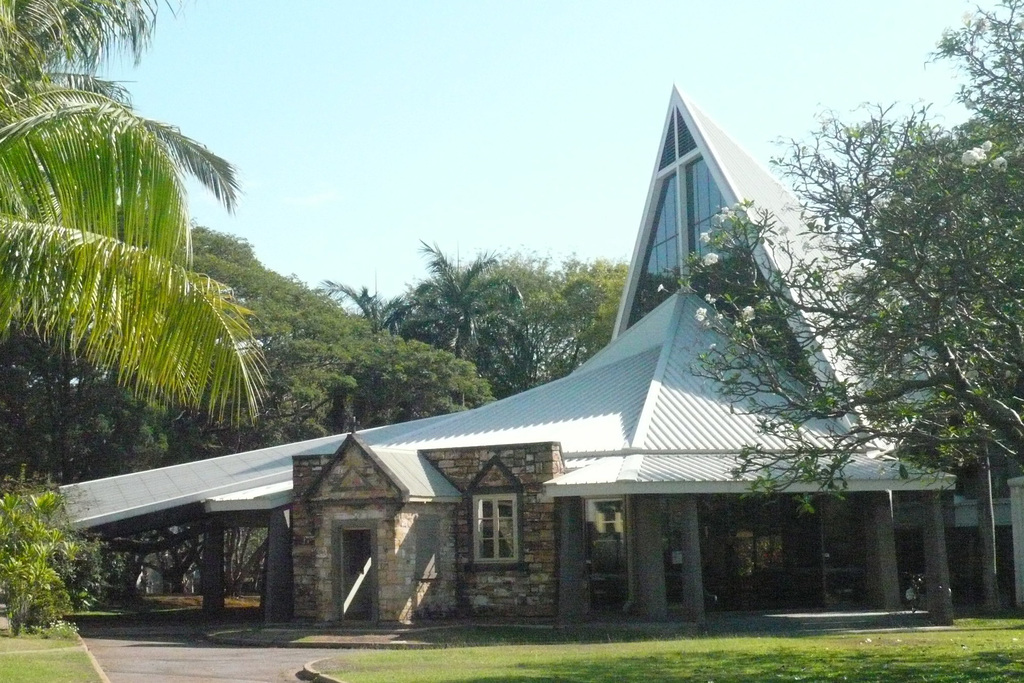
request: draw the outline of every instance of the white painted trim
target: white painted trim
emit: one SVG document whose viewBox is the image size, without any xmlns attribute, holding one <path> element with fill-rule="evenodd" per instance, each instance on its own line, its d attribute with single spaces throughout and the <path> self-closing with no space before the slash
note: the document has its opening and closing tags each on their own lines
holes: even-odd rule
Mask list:
<svg viewBox="0 0 1024 683">
<path fill-rule="evenodd" d="M 723 494 L 747 494 L 751 492 L 752 481 L 691 481 L 653 482 L 619 481 L 614 483 L 546 485 L 547 494 L 553 498 L 566 497 L 611 497 L 627 495 Z M 848 481 L 847 493 L 890 491 L 918 491 L 945 490 L 950 485 L 944 480 L 930 480 L 872 480 Z M 825 493 L 818 484 L 795 484 L 782 490 L 781 493 Z"/>
</svg>

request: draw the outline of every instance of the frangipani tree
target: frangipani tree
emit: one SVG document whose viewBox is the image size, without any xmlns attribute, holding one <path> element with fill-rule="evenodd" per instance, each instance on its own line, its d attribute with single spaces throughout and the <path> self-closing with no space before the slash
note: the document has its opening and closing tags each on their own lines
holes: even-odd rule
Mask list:
<svg viewBox="0 0 1024 683">
<path fill-rule="evenodd" d="M 880 448 L 903 459 L 948 470 L 972 466 L 979 472 L 986 605 L 997 608 L 989 456 L 1000 455 L 1018 468 L 1024 465 L 1024 178 L 1024 61 L 1020 57 L 1024 26 L 1019 17 L 1024 1 L 1010 0 L 991 12 L 979 11 L 940 42 L 939 57 L 955 59 L 969 77 L 960 98 L 973 112 L 969 123 L 950 129 L 938 124 L 922 106 L 901 114 L 891 107 L 874 109 L 860 122 L 850 125 L 828 115 L 809 142 L 793 142 L 789 155 L 775 163 L 794 188 L 807 218 L 801 234 L 787 234 L 775 217 L 744 201 L 719 215 L 717 229 L 701 237 L 711 251 L 691 263 L 691 285 L 706 295 L 709 303 L 697 316 L 720 330 L 730 342 L 705 352 L 702 372 L 719 380 L 726 393 L 761 415 L 764 430 L 789 439 L 793 447 L 785 454 L 748 451 L 742 469 L 776 474 L 760 483 L 774 489 L 795 481 L 814 481 L 841 488 L 843 467 L 854 452 Z M 798 427 L 816 419 L 842 420 L 850 424 L 824 447 L 809 443 Z"/>
<path fill-rule="evenodd" d="M 205 406 L 218 413 L 240 415 L 256 407 L 262 363 L 245 319 L 248 311 L 233 301 L 228 288 L 191 270 L 190 227 L 184 181 L 187 174 L 197 179 L 231 210 L 237 198 L 237 183 L 232 166 L 172 127 L 137 116 L 121 89 L 95 77 L 95 68 L 106 55 L 125 48 L 137 58 L 151 35 L 158 3 L 145 0 L 0 0 L 0 334 L 19 327 L 33 332 L 111 371 L 143 396 Z"/>
</svg>

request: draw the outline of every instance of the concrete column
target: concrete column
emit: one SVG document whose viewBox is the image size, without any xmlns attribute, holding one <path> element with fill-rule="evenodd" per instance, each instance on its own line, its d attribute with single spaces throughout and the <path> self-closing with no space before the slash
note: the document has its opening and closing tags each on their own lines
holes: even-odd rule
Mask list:
<svg viewBox="0 0 1024 683">
<path fill-rule="evenodd" d="M 694 495 L 683 495 L 682 500 L 682 528 L 681 549 L 683 553 L 682 578 L 683 600 L 683 612 L 685 620 L 697 623 L 698 629 L 704 630 L 706 621 L 699 528 L 698 497 Z"/>
<path fill-rule="evenodd" d="M 1010 490 L 1011 516 L 1015 581 L 1015 603 L 1017 607 L 1024 607 L 1024 477 L 1019 477 L 1009 480 Z"/>
<path fill-rule="evenodd" d="M 558 575 L 558 607 L 557 614 L 559 622 L 570 623 L 583 619 L 589 613 L 589 597 L 586 561 L 586 525 L 584 500 L 579 497 L 556 498 L 556 514 L 559 526 Z"/>
<path fill-rule="evenodd" d="M 213 520 L 207 520 L 204 533 L 201 563 L 201 578 L 204 613 L 213 614 L 223 611 L 225 605 L 224 596 L 224 532 L 219 523 Z"/>
<path fill-rule="evenodd" d="M 290 526 L 290 515 L 288 510 L 275 510 L 270 513 L 266 559 L 266 577 L 264 587 L 264 619 L 268 622 L 276 622 L 291 621 L 293 614 L 292 536 Z"/>
<path fill-rule="evenodd" d="M 926 591 L 927 607 L 931 621 L 937 625 L 952 625 L 953 615 L 947 553 L 946 548 L 941 492 L 926 492 L 924 499 L 923 535 L 926 569 Z"/>
<path fill-rule="evenodd" d="M 892 611 L 899 610 L 901 606 L 892 503 L 892 492 L 885 491 L 857 494 L 862 500 L 861 510 L 865 526 L 866 572 L 867 592 L 872 607 Z"/>
<path fill-rule="evenodd" d="M 996 612 L 1000 609 L 1000 600 L 998 584 L 998 568 L 995 543 L 995 528 L 990 458 L 987 449 L 980 455 L 977 475 L 978 497 L 977 501 L 978 531 L 982 555 L 981 562 L 984 603 L 985 611 Z"/>
<path fill-rule="evenodd" d="M 635 611 L 641 616 L 654 620 L 661 620 L 667 618 L 667 604 L 662 543 L 662 514 L 659 496 L 651 495 L 638 495 L 629 497 L 631 514 L 628 521 L 631 534 L 632 571 L 631 584 L 633 588 L 632 596 Z"/>
</svg>

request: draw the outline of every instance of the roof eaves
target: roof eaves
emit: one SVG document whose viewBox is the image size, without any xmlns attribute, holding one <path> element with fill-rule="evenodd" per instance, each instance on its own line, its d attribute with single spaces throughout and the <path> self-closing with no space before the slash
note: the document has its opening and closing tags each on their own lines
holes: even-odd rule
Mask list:
<svg viewBox="0 0 1024 683">
<path fill-rule="evenodd" d="M 291 478 L 291 471 L 287 471 L 264 476 L 219 487 L 191 493 L 146 504 L 122 509 L 93 516 L 78 517 L 72 520 L 72 526 L 76 528 L 88 528 L 122 520 L 145 514 L 169 509 L 193 503 L 200 503 L 211 497 L 280 482 Z"/>
</svg>

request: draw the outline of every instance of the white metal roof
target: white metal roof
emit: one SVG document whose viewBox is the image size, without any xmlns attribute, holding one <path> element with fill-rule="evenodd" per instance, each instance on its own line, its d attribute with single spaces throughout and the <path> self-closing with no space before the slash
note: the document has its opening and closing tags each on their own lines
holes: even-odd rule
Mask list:
<svg viewBox="0 0 1024 683">
<path fill-rule="evenodd" d="M 723 396 L 713 382 L 694 373 L 698 357 L 711 343 L 725 343 L 711 330 L 702 328 L 693 316 L 703 302 L 692 294 L 678 293 L 628 329 L 617 334 L 612 343 L 569 376 L 473 410 L 361 431 L 357 434 L 409 499 L 454 499 L 460 494 L 416 451 L 424 449 L 557 441 L 571 471 L 548 486 L 559 495 L 575 495 L 618 487 L 623 492 L 684 492 L 700 485 L 744 491 L 749 482 L 725 478 L 741 448 L 754 445 L 769 450 L 785 449 L 786 443 L 760 432 L 756 417 Z M 80 526 L 92 526 L 190 503 L 208 502 L 208 507 L 263 506 L 286 497 L 285 489 L 264 489 L 291 482 L 292 456 L 334 454 L 347 436 L 334 436 L 63 487 L 72 516 Z M 695 106 L 674 89 L 668 117 L 679 110 L 724 196 L 730 203 L 747 198 L 785 224 L 795 238 L 802 232 L 799 208 L 790 193 Z M 859 485 L 901 489 L 912 485 L 900 480 L 875 476 L 878 460 L 862 467 L 857 460 L 845 474 Z M 820 423 L 806 426 L 811 440 L 845 426 L 840 423 Z M 647 223 L 642 222 L 628 282 L 635 280 Z"/>
<path fill-rule="evenodd" d="M 329 454 L 335 452 L 346 435 L 334 435 L 316 439 L 123 475 L 63 486 L 60 490 L 67 500 L 69 514 L 77 526 L 90 527 L 192 503 L 198 503 L 222 495 L 291 480 L 291 456 L 302 454 Z"/>
<path fill-rule="evenodd" d="M 740 475 L 737 469 L 739 464 L 736 453 L 706 452 L 676 453 L 639 452 L 588 458 L 584 466 L 570 471 L 546 483 L 547 493 L 553 497 L 638 494 L 721 493 L 747 493 L 756 476 L 750 473 Z M 900 477 L 898 462 L 884 458 L 875 459 L 858 455 L 843 469 L 848 492 L 892 490 L 929 490 L 945 488 L 953 482 L 951 475 L 913 470 L 908 478 Z M 813 492 L 820 489 L 816 484 L 794 484 L 785 489 L 790 492 Z"/>
<path fill-rule="evenodd" d="M 405 500 L 418 501 L 447 501 L 456 502 L 462 500 L 462 495 L 425 457 L 415 450 L 374 447 L 369 452 L 387 472 L 394 483 L 402 490 Z"/>
<path fill-rule="evenodd" d="M 560 442 L 563 452 L 578 452 L 617 450 L 629 445 L 653 377 L 661 349 L 660 341 L 655 340 L 649 348 L 602 365 L 587 366 L 564 378 L 476 409 L 449 415 L 446 419 L 407 423 L 403 430 L 401 425 L 359 432 L 360 437 L 373 447 L 384 446 L 408 450 L 553 441 Z"/>
<path fill-rule="evenodd" d="M 289 476 L 288 480 L 275 483 L 211 497 L 203 501 L 204 509 L 208 512 L 224 512 L 246 510 L 271 510 L 289 504 L 292 500 L 293 482 Z"/>
</svg>

